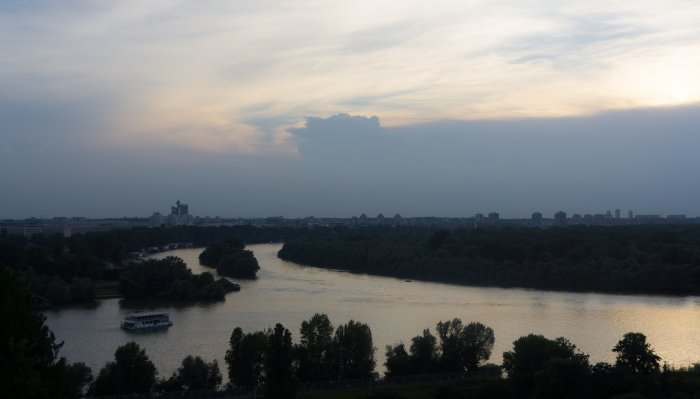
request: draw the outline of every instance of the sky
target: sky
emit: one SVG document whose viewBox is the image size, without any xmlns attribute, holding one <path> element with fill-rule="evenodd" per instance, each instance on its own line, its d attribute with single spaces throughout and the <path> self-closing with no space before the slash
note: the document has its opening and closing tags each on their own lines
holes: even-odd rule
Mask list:
<svg viewBox="0 0 700 399">
<path fill-rule="evenodd" d="M 700 215 L 700 72 L 700 2 L 692 0 L 586 1 L 412 1 L 261 0 L 257 1 L 147 1 L 3 0 L 0 4 L 0 158 L 0 218 L 71 216 L 106 217 L 143 216 L 166 211 L 177 198 L 188 204 L 194 215 L 231 217 L 392 215 L 461 217 L 498 210 L 504 217 L 527 217 L 533 212 L 601 213 L 619 208 L 624 212 Z"/>
</svg>

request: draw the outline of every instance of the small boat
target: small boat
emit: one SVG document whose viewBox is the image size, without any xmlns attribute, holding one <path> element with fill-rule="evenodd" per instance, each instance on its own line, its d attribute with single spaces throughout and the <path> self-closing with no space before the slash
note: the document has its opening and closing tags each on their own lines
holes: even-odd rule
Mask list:
<svg viewBox="0 0 700 399">
<path fill-rule="evenodd" d="M 143 314 L 129 315 L 121 321 L 121 328 L 127 330 L 136 331 L 158 329 L 163 328 L 167 328 L 173 325 L 167 313 L 159 313 L 155 314 Z"/>
</svg>

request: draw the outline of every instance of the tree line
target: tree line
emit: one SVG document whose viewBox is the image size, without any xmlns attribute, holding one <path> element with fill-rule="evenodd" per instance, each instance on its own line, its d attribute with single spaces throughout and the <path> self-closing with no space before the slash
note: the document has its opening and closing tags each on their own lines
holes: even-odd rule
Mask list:
<svg viewBox="0 0 700 399">
<path fill-rule="evenodd" d="M 36 235 L 29 237 L 0 233 L 0 266 L 4 266 L 19 272 L 28 284 L 34 294 L 46 298 L 54 305 L 89 302 L 94 300 L 97 292 L 96 281 L 121 281 L 120 288 L 129 290 L 121 292 L 127 297 L 139 298 L 150 291 L 149 276 L 140 276 L 138 271 L 128 266 L 130 262 L 129 253 L 174 242 L 189 242 L 197 246 L 215 245 L 224 242 L 247 243 L 257 243 L 283 240 L 304 230 L 289 228 L 242 226 L 228 226 L 206 227 L 183 226 L 170 228 L 140 228 L 81 234 L 66 238 L 60 235 Z M 181 274 L 176 270 L 166 273 L 153 273 L 163 275 L 178 274 L 178 278 L 168 280 L 168 287 L 149 295 L 172 299 L 219 299 L 219 294 L 212 289 L 202 289 L 209 284 L 209 277 L 203 276 L 198 280 Z M 222 275 L 241 276 L 250 276 L 252 270 L 258 267 L 257 262 L 250 252 L 242 249 L 234 257 L 228 256 L 222 265 L 212 264 Z M 173 269 L 164 262 L 148 261 L 146 266 L 162 269 Z M 170 287 L 177 280 L 176 287 Z"/>
<path fill-rule="evenodd" d="M 387 346 L 386 377 L 451 371 L 504 370 L 503 378 L 470 379 L 436 388 L 435 399 L 481 398 L 691 398 L 700 391 L 700 373 L 687 370 L 672 370 L 663 364 L 642 333 L 628 332 L 611 350 L 617 355 L 614 363 L 589 363 L 589 357 L 564 338 L 551 339 L 533 334 L 518 338 L 503 356 L 502 366 L 488 364 L 495 340 L 493 330 L 478 322 L 464 323 L 458 319 L 436 323 L 436 337 L 427 329 L 413 338 L 408 349 L 401 343 Z M 191 355 L 184 358 L 179 368 L 170 376 L 159 378 L 156 366 L 138 344 L 130 342 L 117 348 L 112 361 L 106 363 L 94 377 L 90 368 L 81 363 L 70 364 L 59 355 L 61 345 L 44 323 L 44 317 L 33 310 L 30 292 L 17 274 L 6 268 L 0 268 L 0 341 L 0 397 L 43 398 L 75 398 L 85 395 L 122 395 L 179 391 L 184 392 L 221 388 L 222 373 L 216 360 L 210 361 Z M 372 334 L 368 325 L 353 320 L 334 327 L 326 315 L 317 314 L 301 323 L 299 343 L 294 344 L 290 330 L 279 324 L 262 331 L 245 332 L 239 327 L 233 328 L 225 358 L 229 381 L 226 388 L 258 386 L 266 398 L 294 398 L 299 384 L 303 382 L 377 378 Z M 401 398 L 400 394 L 385 397 Z"/>
<path fill-rule="evenodd" d="M 563 228 L 523 228 L 439 230 L 421 227 L 384 227 L 349 229 L 337 228 L 317 229 L 287 240 L 279 253 L 280 258 L 312 266 L 342 269 L 355 272 L 471 285 L 532 288 L 554 290 L 687 295 L 700 295 L 700 226 L 575 226 Z"/>
<path fill-rule="evenodd" d="M 215 282 L 212 274 L 207 272 L 196 275 L 192 273 L 183 260 L 177 257 L 170 256 L 163 259 L 150 259 L 142 264 L 128 264 L 120 273 L 120 291 L 126 299 L 142 299 L 153 298 L 179 300 L 223 300 L 225 296 L 225 290 Z"/>
</svg>

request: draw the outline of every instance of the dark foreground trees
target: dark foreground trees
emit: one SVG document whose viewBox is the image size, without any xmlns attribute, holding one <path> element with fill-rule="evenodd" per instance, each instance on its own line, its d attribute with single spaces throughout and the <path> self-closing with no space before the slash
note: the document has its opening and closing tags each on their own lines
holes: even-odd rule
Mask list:
<svg viewBox="0 0 700 399">
<path fill-rule="evenodd" d="M 297 375 L 301 381 L 319 381 L 332 379 L 334 375 L 334 343 L 333 336 L 334 328 L 326 314 L 315 314 L 311 319 L 302 322 L 300 330 L 300 343 L 294 346 L 297 368 Z"/>
<path fill-rule="evenodd" d="M 659 363 L 660 357 L 656 355 L 651 348 L 650 344 L 646 342 L 646 336 L 640 333 L 630 332 L 624 335 L 623 339 L 618 342 L 612 350 L 617 353 L 616 366 L 626 369 L 635 374 L 650 374 L 659 372 Z"/>
<path fill-rule="evenodd" d="M 539 335 L 530 334 L 517 340 L 513 344 L 513 350 L 503 353 L 503 368 L 507 372 L 515 391 L 527 396 L 547 398 L 565 397 L 576 398 L 586 398 L 590 397 L 589 377 L 591 372 L 588 360 L 588 356 L 578 351 L 574 345 L 564 338 L 559 338 L 551 340 Z"/>
<path fill-rule="evenodd" d="M 371 331 L 368 325 L 352 320 L 334 329 L 326 315 L 316 314 L 310 320 L 302 322 L 300 343 L 292 346 L 291 333 L 279 323 L 274 329 L 245 333 L 238 327 L 233 330 L 230 340 L 230 346 L 225 358 L 231 383 L 236 386 L 264 385 L 266 397 L 294 397 L 297 381 L 322 381 L 343 379 L 368 378 L 375 376 L 374 348 Z"/>
<path fill-rule="evenodd" d="M 436 328 L 439 339 L 439 347 L 437 341 L 427 328 L 422 334 L 413 338 L 408 354 L 403 343 L 386 347 L 386 361 L 387 375 L 393 376 L 442 372 L 451 372 L 472 371 L 476 369 L 490 358 L 495 340 L 494 334 L 492 329 L 478 322 L 474 322 L 464 325 L 460 319 L 456 318 L 450 321 L 438 322 Z"/>
<path fill-rule="evenodd" d="M 230 383 L 235 386 L 241 386 L 245 387 L 265 385 L 265 397 L 274 398 L 280 397 L 291 398 L 295 396 L 296 388 L 296 379 L 293 362 L 293 349 L 290 332 L 278 323 L 274 329 L 249 333 L 243 333 L 239 327 L 235 328 L 230 339 L 230 347 L 226 354 L 225 360 L 227 364 Z"/>
<path fill-rule="evenodd" d="M 156 367 L 139 345 L 132 341 L 124 345 L 117 348 L 114 355 L 115 360 L 107 363 L 100 371 L 98 375 L 90 389 L 90 394 L 95 396 L 106 395 L 118 395 L 148 393 L 152 390 L 155 384 L 157 372 Z"/>
<path fill-rule="evenodd" d="M 170 378 L 158 382 L 158 390 L 163 392 L 182 391 L 215 390 L 220 386 L 222 381 L 222 376 L 217 361 L 207 362 L 199 356 L 193 356 L 191 355 L 184 358 L 179 368 L 173 374 Z"/>
<path fill-rule="evenodd" d="M 64 358 L 59 358 L 58 353 L 62 343 L 57 343 L 53 334 L 44 323 L 45 317 L 33 311 L 31 294 L 19 276 L 8 269 L 0 266 L 0 398 L 71 398 L 80 396 L 84 388 L 92 379 L 91 370 L 82 363 L 68 364 Z"/>
</svg>

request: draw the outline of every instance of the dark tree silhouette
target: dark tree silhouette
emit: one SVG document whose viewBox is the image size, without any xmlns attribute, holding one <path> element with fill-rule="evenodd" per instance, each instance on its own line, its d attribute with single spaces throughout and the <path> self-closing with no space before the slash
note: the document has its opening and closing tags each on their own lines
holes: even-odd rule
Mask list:
<svg viewBox="0 0 700 399">
<path fill-rule="evenodd" d="M 335 333 L 333 351 L 333 359 L 337 377 L 343 379 L 368 378 L 373 377 L 375 364 L 374 353 L 375 349 L 373 345 L 372 333 L 368 325 L 350 320 L 347 324 L 338 326 Z"/>
<path fill-rule="evenodd" d="M 255 278 L 259 267 L 257 260 L 251 251 L 245 250 L 242 240 L 238 239 L 230 239 L 211 244 L 200 254 L 199 258 L 201 263 L 211 267 L 215 267 L 220 275 L 242 278 Z"/>
<path fill-rule="evenodd" d="M 393 377 L 413 374 L 412 370 L 413 366 L 411 363 L 411 358 L 407 352 L 403 343 L 400 343 L 392 346 L 387 344 L 385 355 L 386 359 L 385 363 L 386 370 L 385 374 L 389 377 Z"/>
<path fill-rule="evenodd" d="M 0 327 L 0 385 L 0 398 L 70 398 L 82 396 L 84 387 L 92 380 L 91 370 L 82 363 L 68 364 L 65 358 L 58 358 L 58 352 L 62 344 L 56 342 L 53 334 L 44 323 L 46 318 L 32 310 L 32 297 L 24 282 L 13 272 L 6 268 L 0 266 Z"/>
<path fill-rule="evenodd" d="M 332 352 L 333 340 L 333 333 L 334 329 L 327 315 L 323 314 L 315 314 L 310 320 L 302 322 L 300 330 L 301 341 L 295 348 L 295 352 L 298 364 L 297 374 L 301 381 L 319 381 L 332 379 L 332 365 L 330 357 Z"/>
<path fill-rule="evenodd" d="M 454 319 L 451 321 L 443 322 L 439 322 L 436 327 L 438 335 L 440 338 L 441 354 L 440 361 L 441 367 L 446 371 L 452 371 L 475 370 L 482 363 L 488 360 L 490 357 L 495 339 L 494 334 L 492 329 L 478 322 L 472 322 L 465 326 L 460 319 Z"/>
<path fill-rule="evenodd" d="M 558 384 L 565 387 L 570 387 L 571 382 L 553 381 L 547 381 L 547 378 L 541 378 L 556 374 L 560 376 L 570 371 L 580 371 L 588 366 L 588 356 L 578 351 L 574 345 L 564 338 L 558 338 L 554 340 L 548 339 L 541 335 L 530 334 L 514 341 L 513 350 L 503 353 L 503 366 L 517 391 L 524 396 L 528 396 L 539 390 L 547 391 L 547 384 Z M 553 393 L 559 392 L 557 388 L 552 388 Z M 585 386 L 586 380 L 581 380 L 581 384 Z"/>
<path fill-rule="evenodd" d="M 290 330 L 288 330 L 278 323 L 273 330 L 268 331 L 267 342 L 264 358 L 265 386 L 265 397 L 270 399 L 283 398 L 294 398 L 296 395 L 296 380 L 295 371 L 293 365 L 293 349 Z"/>
<path fill-rule="evenodd" d="M 226 351 L 225 360 L 227 364 L 229 379 L 232 384 L 239 386 L 249 386 L 258 385 L 263 382 L 264 372 L 264 358 L 267 342 L 267 335 L 263 332 L 243 333 L 241 328 L 237 327 L 233 330 L 230 340 L 230 348 Z"/>
<path fill-rule="evenodd" d="M 616 366 L 629 370 L 635 374 L 650 374 L 659 372 L 659 363 L 660 357 L 655 354 L 649 343 L 646 342 L 646 336 L 641 333 L 629 332 L 624 335 L 622 340 L 617 343 L 612 350 L 617 353 L 616 362 Z"/>
<path fill-rule="evenodd" d="M 435 372 L 437 370 L 439 354 L 437 348 L 437 338 L 431 334 L 429 329 L 424 329 L 422 335 L 413 337 L 410 348 L 410 356 L 411 374 L 418 374 Z"/>
<path fill-rule="evenodd" d="M 157 372 L 156 367 L 139 345 L 132 341 L 124 345 L 117 348 L 114 355 L 115 361 L 109 362 L 102 368 L 90 389 L 90 393 L 97 396 L 102 395 L 115 395 L 147 393 L 151 391 L 155 384 Z"/>
<path fill-rule="evenodd" d="M 214 359 L 210 364 L 200 357 L 191 355 L 184 358 L 179 368 L 169 379 L 165 380 L 160 383 L 161 390 L 166 392 L 171 391 L 181 391 L 212 390 L 218 388 L 222 380 L 222 376 L 218 366 L 218 362 Z"/>
</svg>

